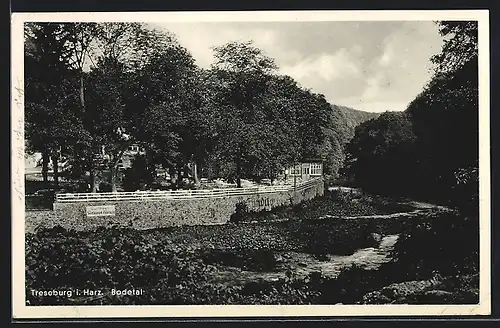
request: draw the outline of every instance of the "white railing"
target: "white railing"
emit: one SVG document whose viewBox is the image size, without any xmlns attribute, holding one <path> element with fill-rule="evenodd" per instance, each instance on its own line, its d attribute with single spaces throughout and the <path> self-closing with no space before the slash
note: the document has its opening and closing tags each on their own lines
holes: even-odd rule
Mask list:
<svg viewBox="0 0 500 328">
<path fill-rule="evenodd" d="M 56 195 L 56 202 L 78 202 L 101 201 L 120 201 L 143 200 L 181 199 L 206 198 L 214 198 L 249 195 L 256 194 L 292 191 L 296 190 L 298 191 L 306 189 L 316 184 L 319 179 L 317 178 L 296 185 L 264 186 L 241 188 L 186 190 L 152 191 L 121 192 L 85 193 L 62 193 Z"/>
</svg>

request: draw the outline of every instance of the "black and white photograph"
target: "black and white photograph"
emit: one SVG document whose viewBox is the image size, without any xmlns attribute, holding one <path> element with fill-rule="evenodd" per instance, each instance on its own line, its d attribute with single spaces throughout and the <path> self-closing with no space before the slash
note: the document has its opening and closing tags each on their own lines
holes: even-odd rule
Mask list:
<svg viewBox="0 0 500 328">
<path fill-rule="evenodd" d="M 13 20 L 12 93 L 13 286 L 14 312 L 20 317 L 59 317 L 107 316 L 141 316 L 147 313 L 170 316 L 363 315 L 490 314 L 489 111 L 488 11 L 460 11 L 344 13 L 326 12 L 250 13 L 167 13 L 19 14 Z"/>
</svg>

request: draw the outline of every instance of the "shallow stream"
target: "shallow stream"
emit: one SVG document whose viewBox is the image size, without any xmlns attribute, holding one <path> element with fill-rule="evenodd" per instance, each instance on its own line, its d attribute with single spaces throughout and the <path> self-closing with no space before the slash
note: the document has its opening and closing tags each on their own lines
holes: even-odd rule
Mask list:
<svg viewBox="0 0 500 328">
<path fill-rule="evenodd" d="M 297 252 L 277 252 L 276 256 L 278 263 L 275 271 L 271 272 L 256 272 L 243 270 L 239 268 L 219 266 L 217 271 L 213 274 L 210 280 L 215 283 L 222 283 L 230 285 L 235 284 L 243 284 L 253 281 L 275 281 L 281 279 L 286 279 L 288 270 L 297 278 L 304 278 L 314 272 L 321 272 L 323 277 L 335 278 L 341 271 L 353 265 L 358 265 L 368 270 L 376 270 L 383 264 L 391 260 L 391 252 L 398 239 L 399 235 L 389 235 L 381 238 L 380 245 L 376 248 L 371 247 L 369 248 L 360 249 L 353 254 L 345 256 L 335 255 L 327 255 L 325 259 L 320 260 L 316 258 L 312 254 Z"/>
</svg>

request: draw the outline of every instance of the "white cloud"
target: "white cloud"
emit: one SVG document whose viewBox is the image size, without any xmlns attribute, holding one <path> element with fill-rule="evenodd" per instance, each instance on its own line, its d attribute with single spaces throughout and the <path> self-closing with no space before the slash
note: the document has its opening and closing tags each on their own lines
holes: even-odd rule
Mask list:
<svg viewBox="0 0 500 328">
<path fill-rule="evenodd" d="M 390 65 L 394 58 L 394 51 L 391 45 L 390 44 L 385 47 L 383 55 L 380 57 L 379 61 L 379 65 L 383 67 L 386 67 Z"/>
<path fill-rule="evenodd" d="M 359 98 L 348 98 L 343 100 L 338 104 L 348 107 L 354 108 L 360 110 L 379 113 L 387 111 L 402 111 L 406 109 L 408 105 L 408 103 L 404 101 L 392 101 L 388 100 L 384 101 L 372 101 L 362 100 Z"/>
<path fill-rule="evenodd" d="M 292 76 L 301 85 L 323 95 L 332 103 L 370 111 L 404 110 L 408 104 L 421 90 L 430 77 L 430 56 L 440 51 L 442 39 L 437 32 L 437 27 L 431 22 L 360 22 L 356 24 L 341 22 L 303 23 L 255 23 L 159 23 L 154 25 L 165 29 L 177 35 L 180 43 L 190 51 L 199 66 L 207 69 L 214 60 L 212 47 L 219 46 L 231 41 L 247 41 L 251 40 L 269 56 L 274 58 L 282 73 Z"/>
<path fill-rule="evenodd" d="M 360 98 L 366 100 L 371 100 L 377 98 L 380 94 L 382 90 L 381 83 L 381 79 L 380 75 L 376 75 L 369 78 L 368 78 L 367 82 L 367 86 L 364 90 Z"/>
<path fill-rule="evenodd" d="M 282 72 L 291 76 L 301 82 L 306 78 L 319 77 L 323 80 L 330 81 L 349 75 L 356 75 L 360 73 L 358 66 L 352 61 L 347 50 L 344 48 L 333 54 L 324 53 L 314 58 L 307 58 L 293 65 L 285 66 L 281 69 Z"/>
<path fill-rule="evenodd" d="M 164 29 L 176 35 L 181 45 L 188 49 L 193 56 L 200 67 L 207 68 L 213 63 L 214 59 L 212 47 L 219 46 L 231 41 L 254 41 L 255 46 L 265 50 L 270 48 L 274 45 L 276 36 L 272 30 L 255 27 L 250 29 L 240 30 L 242 29 L 229 29 L 231 28 L 222 29 L 216 24 L 180 23 L 173 23 L 165 24 L 158 23 L 152 24 L 154 27 Z"/>
</svg>

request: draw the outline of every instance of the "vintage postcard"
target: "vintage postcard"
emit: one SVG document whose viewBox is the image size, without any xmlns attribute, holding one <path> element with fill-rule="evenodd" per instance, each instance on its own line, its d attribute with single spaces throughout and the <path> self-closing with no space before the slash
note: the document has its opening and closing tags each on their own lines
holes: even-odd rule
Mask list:
<svg viewBox="0 0 500 328">
<path fill-rule="evenodd" d="M 323 11 L 88 13 L 16 13 L 12 15 L 12 163 L 13 317 L 36 319 L 61 318 L 381 316 L 490 315 L 489 13 L 485 10 L 460 11 Z"/>
</svg>

